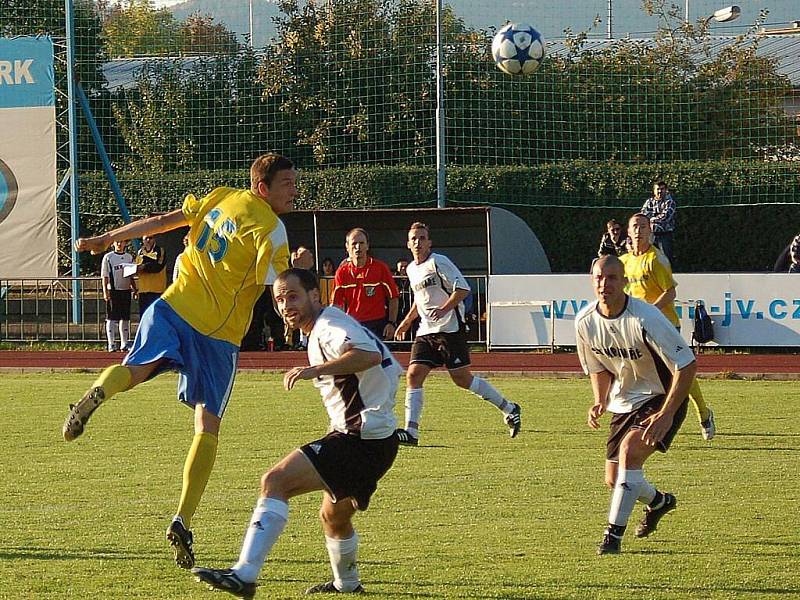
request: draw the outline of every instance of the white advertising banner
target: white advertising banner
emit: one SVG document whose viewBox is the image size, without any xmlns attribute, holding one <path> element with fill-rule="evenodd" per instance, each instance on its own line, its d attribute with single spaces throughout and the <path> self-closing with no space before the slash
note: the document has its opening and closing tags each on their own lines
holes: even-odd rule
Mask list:
<svg viewBox="0 0 800 600">
<path fill-rule="evenodd" d="M 702 299 L 714 323 L 715 338 L 714 345 L 726 346 L 800 346 L 800 275 L 734 273 L 730 274 L 676 274 L 677 309 L 681 322 L 681 332 L 687 342 L 691 340 L 695 302 Z M 580 309 L 594 299 L 589 274 L 575 275 L 490 275 L 488 285 L 489 321 L 489 347 L 523 348 L 554 345 L 575 346 L 574 319 Z"/>
<path fill-rule="evenodd" d="M 0 249 L 0 278 L 45 278 L 57 276 L 57 244 L 55 195 L 56 191 L 56 134 L 53 53 L 52 40 L 46 37 L 0 38 L 0 163 Z"/>
</svg>

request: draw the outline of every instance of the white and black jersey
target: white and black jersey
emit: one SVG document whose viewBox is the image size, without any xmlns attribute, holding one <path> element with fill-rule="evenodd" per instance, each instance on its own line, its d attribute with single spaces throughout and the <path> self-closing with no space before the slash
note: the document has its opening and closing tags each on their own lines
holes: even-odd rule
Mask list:
<svg viewBox="0 0 800 600">
<path fill-rule="evenodd" d="M 324 308 L 316 320 L 308 339 L 308 357 L 311 365 L 315 366 L 337 359 L 350 349 L 381 353 L 381 363 L 364 371 L 352 374 L 332 376 L 327 375 L 314 379 L 314 385 L 319 389 L 331 422 L 331 430 L 358 435 L 363 439 L 383 439 L 393 434 L 396 428 L 396 419 L 394 414 L 395 396 L 402 367 L 383 343 L 373 334 L 355 320 L 336 307 L 330 306 Z"/>
<path fill-rule="evenodd" d="M 615 413 L 629 413 L 656 396 L 666 394 L 670 387 L 674 371 L 684 368 L 695 360 L 693 352 L 674 327 L 658 308 L 638 299 L 627 297 L 624 310 L 615 318 L 606 318 L 597 310 L 597 300 L 579 312 L 575 322 L 578 354 L 583 368 L 587 374 L 608 371 L 613 375 L 614 381 L 609 394 L 608 411 Z"/>
<path fill-rule="evenodd" d="M 125 266 L 133 264 L 134 260 L 131 254 L 127 253 L 118 253 L 113 251 L 104 255 L 101 266 L 101 276 L 109 278 L 112 290 L 123 291 L 131 290 L 131 278 L 124 275 L 123 270 Z"/>
<path fill-rule="evenodd" d="M 433 252 L 423 263 L 411 262 L 407 267 L 407 273 L 409 284 L 414 296 L 414 300 L 420 319 L 420 324 L 417 332 L 417 336 L 435 333 L 453 333 L 460 330 L 464 321 L 464 303 L 460 303 L 456 308 L 441 319 L 435 320 L 430 317 L 430 311 L 445 304 L 455 289 L 471 290 L 469 285 L 460 271 L 448 257 Z"/>
</svg>

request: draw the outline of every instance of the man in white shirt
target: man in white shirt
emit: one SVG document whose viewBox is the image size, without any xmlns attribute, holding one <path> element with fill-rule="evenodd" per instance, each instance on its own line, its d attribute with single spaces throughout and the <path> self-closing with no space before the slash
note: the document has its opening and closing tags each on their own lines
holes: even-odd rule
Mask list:
<svg viewBox="0 0 800 600">
<path fill-rule="evenodd" d="M 592 269 L 592 280 L 596 300 L 578 313 L 575 322 L 578 355 L 584 370 L 591 378 L 594 402 L 588 412 L 587 423 L 593 429 L 599 429 L 599 417 L 606 412 L 612 413 L 606 454 L 605 479 L 612 492 L 607 528 L 597 554 L 619 553 L 627 523 L 637 500 L 646 505 L 644 516 L 636 531 L 637 537 L 646 537 L 655 530 L 660 519 L 677 506 L 674 494 L 660 492 L 644 477 L 643 464 L 655 451 L 666 452 L 686 416 L 688 391 L 697 370 L 693 352 L 666 317 L 654 306 L 625 294 L 624 266 L 616 256 L 608 255 L 595 260 Z"/>
<path fill-rule="evenodd" d="M 319 390 L 330 419 L 329 434 L 290 453 L 261 478 L 261 494 L 246 534 L 238 562 L 230 569 L 194 568 L 198 580 L 241 598 L 253 598 L 258 574 L 288 519 L 288 500 L 297 495 L 323 490 L 323 499 L 320 514 L 334 580 L 310 587 L 305 593 L 338 592 L 363 593 L 356 561 L 358 538 L 351 520 L 357 510 L 366 510 L 379 480 L 391 467 L 398 450 L 394 412 L 395 396 L 402 368 L 379 338 L 335 306 L 321 307 L 317 277 L 309 270 L 292 268 L 278 275 L 273 288 L 278 309 L 290 327 L 302 329 L 309 337 L 308 354 L 310 366 L 292 368 L 284 376 L 285 389 L 290 390 L 301 379 L 312 380 Z"/>
<path fill-rule="evenodd" d="M 463 301 L 470 293 L 469 285 L 457 267 L 444 255 L 430 252 L 432 245 L 428 226 L 416 221 L 409 229 L 407 246 L 415 259 L 406 268 L 414 301 L 409 311 L 397 328 L 394 339 L 401 341 L 418 316 L 420 323 L 412 346 L 405 401 L 405 428 L 397 431 L 401 445 L 418 446 L 419 425 L 423 404 L 423 383 L 433 368 L 446 366 L 453 382 L 494 405 L 502 412 L 511 437 L 516 437 L 521 427 L 521 407 L 505 399 L 500 392 L 487 381 L 471 374 L 469 349 L 467 344 Z"/>
<path fill-rule="evenodd" d="M 134 259 L 132 255 L 126 251 L 127 241 L 118 240 L 114 242 L 112 251 L 105 254 L 101 262 L 101 276 L 107 315 L 106 328 L 108 351 L 113 352 L 120 350 L 127 352 L 130 348 L 129 342 L 130 334 L 131 295 L 137 293 L 136 285 L 132 275 L 125 275 L 125 267 L 133 268 Z M 116 332 L 118 328 L 120 335 L 120 345 L 116 344 Z"/>
</svg>

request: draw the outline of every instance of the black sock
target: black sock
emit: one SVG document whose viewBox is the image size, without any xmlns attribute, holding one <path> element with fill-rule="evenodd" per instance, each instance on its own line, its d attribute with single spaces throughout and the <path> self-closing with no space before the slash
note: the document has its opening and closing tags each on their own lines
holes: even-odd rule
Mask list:
<svg viewBox="0 0 800 600">
<path fill-rule="evenodd" d="M 618 538 L 622 538 L 626 529 L 626 526 L 620 525 L 609 524 L 608 523 L 607 533 L 613 536 Z"/>
<path fill-rule="evenodd" d="M 653 500 L 648 506 L 649 510 L 655 510 L 660 509 L 663 505 L 665 501 L 665 495 L 657 490 L 655 496 Z"/>
</svg>

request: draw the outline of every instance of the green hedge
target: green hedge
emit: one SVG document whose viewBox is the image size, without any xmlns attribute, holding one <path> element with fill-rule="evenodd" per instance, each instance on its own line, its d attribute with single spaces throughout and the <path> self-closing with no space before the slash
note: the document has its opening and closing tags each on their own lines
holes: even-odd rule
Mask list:
<svg viewBox="0 0 800 600">
<path fill-rule="evenodd" d="M 675 191 L 679 205 L 676 247 L 678 271 L 717 271 L 762 270 L 772 265 L 776 256 L 800 229 L 800 163 L 783 162 L 719 161 L 658 164 L 561 163 L 528 167 L 448 167 L 448 202 L 449 206 L 490 205 L 506 207 L 528 222 L 543 244 L 556 272 L 582 272 L 593 256 L 605 222 L 610 218 L 625 219 L 649 196 L 651 181 L 663 177 Z M 436 206 L 436 184 L 434 168 L 406 167 L 358 167 L 303 172 L 299 182 L 302 198 L 298 208 L 350 208 Z M 119 179 L 132 216 L 176 209 L 187 192 L 202 194 L 219 185 L 245 187 L 249 184 L 246 171 L 206 171 L 195 173 L 150 173 L 143 175 L 122 174 Z M 81 230 L 86 235 L 121 224 L 116 204 L 104 175 L 92 173 L 81 176 Z M 85 263 L 87 272 L 94 268 L 93 260 Z"/>
</svg>

